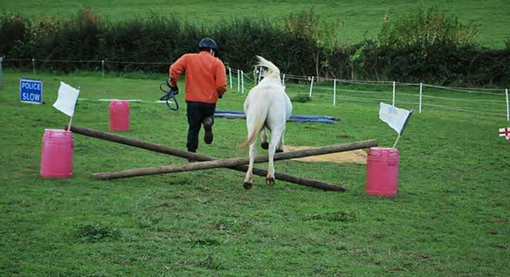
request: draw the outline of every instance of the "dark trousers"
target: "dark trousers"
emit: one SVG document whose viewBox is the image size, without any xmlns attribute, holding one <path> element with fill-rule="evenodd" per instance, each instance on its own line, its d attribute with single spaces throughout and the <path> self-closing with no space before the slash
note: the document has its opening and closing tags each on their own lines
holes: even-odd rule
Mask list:
<svg viewBox="0 0 510 277">
<path fill-rule="evenodd" d="M 188 131 L 187 142 L 187 147 L 188 151 L 192 152 L 196 152 L 198 145 L 199 138 L 198 135 L 201 128 L 202 123 L 206 117 L 211 117 L 214 124 L 214 115 L 216 104 L 205 103 L 201 102 L 193 102 L 189 101 L 191 102 L 187 102 L 187 114 L 189 127 Z"/>
</svg>

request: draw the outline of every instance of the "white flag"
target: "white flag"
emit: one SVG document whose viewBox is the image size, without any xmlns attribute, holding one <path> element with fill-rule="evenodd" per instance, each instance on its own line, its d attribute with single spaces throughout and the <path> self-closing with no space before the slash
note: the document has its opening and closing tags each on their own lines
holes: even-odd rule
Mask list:
<svg viewBox="0 0 510 277">
<path fill-rule="evenodd" d="M 68 85 L 61 81 L 58 93 L 58 97 L 56 101 L 52 106 L 60 111 L 73 118 L 76 103 L 79 95 L 79 90 L 76 89 Z"/>
<path fill-rule="evenodd" d="M 385 122 L 400 135 L 402 134 L 405 127 L 412 113 L 413 112 L 403 109 L 397 108 L 391 105 L 381 102 L 380 107 L 379 116 L 381 120 Z"/>
</svg>

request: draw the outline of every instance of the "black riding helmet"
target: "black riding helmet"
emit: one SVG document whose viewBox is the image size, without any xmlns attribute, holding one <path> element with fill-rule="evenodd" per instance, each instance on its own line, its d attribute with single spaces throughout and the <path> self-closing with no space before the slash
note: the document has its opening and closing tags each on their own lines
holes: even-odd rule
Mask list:
<svg viewBox="0 0 510 277">
<path fill-rule="evenodd" d="M 217 45 L 215 41 L 211 38 L 202 38 L 198 44 L 199 49 L 202 50 L 211 49 L 215 51 L 217 54 Z"/>
</svg>

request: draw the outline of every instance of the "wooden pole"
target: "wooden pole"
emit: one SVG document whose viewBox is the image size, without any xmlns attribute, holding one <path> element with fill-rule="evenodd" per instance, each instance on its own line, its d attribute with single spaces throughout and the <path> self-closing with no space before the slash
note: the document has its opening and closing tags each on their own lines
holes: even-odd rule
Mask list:
<svg viewBox="0 0 510 277">
<path fill-rule="evenodd" d="M 398 142 L 401 136 L 400 134 L 399 134 L 395 142 L 394 143 L 394 144 L 392 148 L 395 149 Z"/>
<path fill-rule="evenodd" d="M 69 132 L 72 125 L 72 121 L 73 117 L 70 117 L 70 120 L 68 124 L 67 125 L 67 131 Z"/>
<path fill-rule="evenodd" d="M 177 149 L 134 139 L 123 136 L 110 134 L 110 133 L 103 132 L 88 128 L 81 127 L 74 125 L 69 129 L 75 133 L 87 136 L 109 141 L 157 152 L 171 155 L 187 159 L 192 159 L 198 161 L 208 161 L 215 160 L 215 158 L 204 155 L 198 154 Z M 346 189 L 341 186 L 332 185 L 315 180 L 297 177 L 289 174 L 276 172 L 275 175 L 275 179 L 288 182 L 329 191 L 338 191 L 342 192 Z M 253 168 L 253 174 L 266 177 L 268 172 L 265 169 Z M 229 168 L 237 171 L 246 172 L 249 166 L 241 165 L 243 166 L 238 166 Z"/>
<path fill-rule="evenodd" d="M 249 158 L 232 158 L 230 159 L 224 159 L 187 164 L 151 167 L 134 169 L 115 172 L 110 172 L 96 173 L 92 174 L 92 178 L 99 179 L 114 179 L 140 176 L 161 174 L 201 170 L 225 167 L 229 168 L 249 164 Z M 335 145 L 310 149 L 279 153 L 275 154 L 274 160 L 282 160 L 306 157 L 341 152 L 370 147 L 377 146 L 377 141 L 373 140 L 368 140 L 366 141 Z M 268 161 L 268 155 L 262 155 L 255 157 L 255 163 L 262 163 Z"/>
</svg>

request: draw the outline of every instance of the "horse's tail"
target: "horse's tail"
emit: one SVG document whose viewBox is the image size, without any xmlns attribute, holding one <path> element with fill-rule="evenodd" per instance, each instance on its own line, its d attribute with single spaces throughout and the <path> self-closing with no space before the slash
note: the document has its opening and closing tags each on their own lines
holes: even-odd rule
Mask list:
<svg viewBox="0 0 510 277">
<path fill-rule="evenodd" d="M 256 112 L 255 113 L 255 121 L 252 127 L 251 133 L 248 136 L 248 137 L 240 146 L 241 149 L 245 149 L 254 142 L 260 132 L 264 126 L 267 117 L 268 111 L 268 103 L 264 101 L 264 105 L 262 106 L 256 107 L 258 108 Z M 249 120 L 248 115 L 247 113 L 247 120 Z"/>
<path fill-rule="evenodd" d="M 279 68 L 269 61 L 260 56 L 256 56 L 259 60 L 258 66 L 260 66 L 268 68 L 268 70 L 264 75 L 265 78 L 269 78 L 280 79 L 280 72 Z"/>
</svg>

